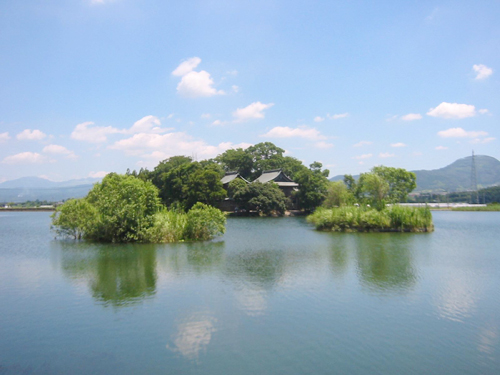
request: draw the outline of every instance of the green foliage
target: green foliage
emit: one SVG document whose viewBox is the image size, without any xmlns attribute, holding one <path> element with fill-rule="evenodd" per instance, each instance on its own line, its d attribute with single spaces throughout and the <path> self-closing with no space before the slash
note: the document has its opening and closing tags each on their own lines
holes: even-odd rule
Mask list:
<svg viewBox="0 0 500 375">
<path fill-rule="evenodd" d="M 164 208 L 153 216 L 153 225 L 145 230 L 145 236 L 148 240 L 148 242 L 159 243 L 166 243 L 183 241 L 185 238 L 185 230 L 187 222 L 187 215 L 183 211 L 169 210 Z"/>
<path fill-rule="evenodd" d="M 146 182 L 132 176 L 120 175 L 111 173 L 104 178 L 101 183 L 97 183 L 89 193 L 86 199 L 97 210 L 98 218 L 94 224 L 86 229 L 85 237 L 96 241 L 109 242 L 128 242 L 144 240 L 144 230 L 151 226 L 153 215 L 161 208 L 157 190 L 151 182 Z"/>
<path fill-rule="evenodd" d="M 407 200 L 408 194 L 416 188 L 416 177 L 415 173 L 406 170 L 402 168 L 396 168 L 381 166 L 376 166 L 372 168 L 372 173 L 376 174 L 386 181 L 389 187 L 387 194 L 387 198 L 390 203 L 404 202 Z"/>
<path fill-rule="evenodd" d="M 242 177 L 246 178 L 250 178 L 253 170 L 253 159 L 251 154 L 241 148 L 236 149 L 230 149 L 221 154 L 217 156 L 216 161 L 220 163 L 223 167 L 226 172 L 237 171 Z"/>
<path fill-rule="evenodd" d="M 268 170 L 281 168 L 283 161 L 283 154 L 285 150 L 278 147 L 270 142 L 263 142 L 250 147 L 245 150 L 250 156 L 252 160 L 252 172 L 251 176 L 249 176 L 252 180 L 255 179 L 261 175 L 263 171 Z"/>
<path fill-rule="evenodd" d="M 296 193 L 300 201 L 301 207 L 307 210 L 311 210 L 321 205 L 326 197 L 329 184 L 329 182 L 324 173 L 320 171 L 321 165 L 319 162 L 319 168 L 313 162 L 314 169 L 304 169 L 297 173 L 295 180 L 299 185 L 299 191 Z"/>
<path fill-rule="evenodd" d="M 236 178 L 229 183 L 228 188 L 228 195 L 230 198 L 234 198 L 235 194 L 243 190 L 247 187 L 248 184 L 240 178 Z"/>
<path fill-rule="evenodd" d="M 223 174 L 222 168 L 213 160 L 207 160 L 200 162 L 193 162 L 191 158 L 183 156 L 175 156 L 163 161 L 154 169 L 152 181 L 159 190 L 159 195 L 163 203 L 169 207 L 173 205 L 177 206 L 181 206 L 186 210 L 193 206 L 197 202 L 201 202 L 213 205 L 218 201 L 225 198 L 226 193 L 220 180 Z"/>
<path fill-rule="evenodd" d="M 377 174 L 373 173 L 365 173 L 361 174 L 358 185 L 361 192 L 367 194 L 370 199 L 371 204 L 375 206 L 379 210 L 385 208 L 385 199 L 389 191 L 389 184 L 382 177 Z"/>
<path fill-rule="evenodd" d="M 51 215 L 52 219 L 52 228 L 59 235 L 72 237 L 75 239 L 81 239 L 86 232 L 97 219 L 97 212 L 94 206 L 93 206 L 85 199 L 72 199 L 57 208 L 55 212 Z"/>
<path fill-rule="evenodd" d="M 170 242 L 186 240 L 206 240 L 223 233 L 225 229 L 225 217 L 220 210 L 197 202 L 187 214 L 180 210 L 167 210 L 161 206 L 157 189 L 151 182 L 142 180 L 131 175 L 120 175 L 112 173 L 106 176 L 101 183 L 96 184 L 85 199 L 71 200 L 60 206 L 54 214 L 52 225 L 58 234 L 102 242 Z"/>
<path fill-rule="evenodd" d="M 215 205 L 216 202 L 226 198 L 226 192 L 220 180 L 220 173 L 212 169 L 199 169 L 190 175 L 188 181 L 183 187 L 186 198 L 186 206 L 189 208 L 199 202 L 205 203 L 211 205 Z"/>
<path fill-rule="evenodd" d="M 317 230 L 338 231 L 380 231 L 417 232 L 428 232 L 434 229 L 431 212 L 428 207 L 406 207 L 394 205 L 379 211 L 372 208 L 349 206 L 329 209 L 325 208 L 318 208 L 312 215 L 308 216 L 307 220 L 315 225 Z"/>
<path fill-rule="evenodd" d="M 202 203 L 196 203 L 187 214 L 187 221 L 184 234 L 186 239 L 193 240 L 208 240 L 216 236 L 221 235 L 225 232 L 226 217 L 220 210 Z"/>
<path fill-rule="evenodd" d="M 283 215 L 286 209 L 287 199 L 285 195 L 277 185 L 273 183 L 265 183 L 256 182 L 239 187 L 239 189 L 234 191 L 233 196 L 236 201 L 239 202 L 240 206 L 249 210 L 254 209 L 258 211 L 261 215 L 270 215 L 274 214 L 279 215 Z"/>
<path fill-rule="evenodd" d="M 333 181 L 328 184 L 326 197 L 323 203 L 323 207 L 330 208 L 351 205 L 355 203 L 355 199 L 353 194 L 349 191 L 346 185 L 341 181 Z"/>
</svg>

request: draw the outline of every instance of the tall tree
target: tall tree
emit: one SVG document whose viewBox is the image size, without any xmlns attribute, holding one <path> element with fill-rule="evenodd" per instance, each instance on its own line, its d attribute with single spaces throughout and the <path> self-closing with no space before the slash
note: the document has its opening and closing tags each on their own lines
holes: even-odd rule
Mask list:
<svg viewBox="0 0 500 375">
<path fill-rule="evenodd" d="M 262 142 L 248 148 L 245 151 L 251 156 L 253 164 L 253 168 L 251 176 L 250 175 L 251 179 L 255 179 L 261 175 L 263 171 L 273 169 L 281 168 L 283 163 L 283 154 L 285 150 L 278 147 L 270 142 Z"/>
<path fill-rule="evenodd" d="M 253 159 L 251 154 L 241 148 L 236 149 L 231 149 L 227 150 L 223 153 L 217 156 L 215 160 L 221 164 L 223 168 L 226 172 L 232 171 L 236 171 L 240 173 L 240 175 L 247 179 L 251 177 L 253 169 Z"/>
<path fill-rule="evenodd" d="M 374 166 L 371 171 L 381 177 L 385 181 L 387 182 L 389 189 L 388 188 L 387 198 L 391 203 L 404 202 L 407 200 L 408 194 L 416 188 L 416 177 L 415 173 L 406 170 L 402 168 L 397 168 L 382 166 Z"/>
</svg>

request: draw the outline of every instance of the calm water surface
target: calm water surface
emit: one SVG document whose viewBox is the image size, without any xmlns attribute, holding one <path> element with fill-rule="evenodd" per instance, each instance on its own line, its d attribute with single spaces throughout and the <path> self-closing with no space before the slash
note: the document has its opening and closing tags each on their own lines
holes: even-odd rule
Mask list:
<svg viewBox="0 0 500 375">
<path fill-rule="evenodd" d="M 316 232 L 301 218 L 229 218 L 226 235 L 215 242 L 167 245 L 102 245 L 56 240 L 50 230 L 50 213 L 0 213 L 0 374 L 383 374 L 500 374 L 500 212 L 434 212 L 436 231 L 430 234 L 337 234 Z"/>
</svg>

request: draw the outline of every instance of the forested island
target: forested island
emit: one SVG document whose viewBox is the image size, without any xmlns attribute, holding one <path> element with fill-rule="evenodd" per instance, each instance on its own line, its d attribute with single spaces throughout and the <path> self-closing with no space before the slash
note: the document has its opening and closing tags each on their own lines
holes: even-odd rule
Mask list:
<svg viewBox="0 0 500 375">
<path fill-rule="evenodd" d="M 362 174 L 357 182 L 351 175 L 346 175 L 343 181 L 328 181 L 329 171 L 316 161 L 307 167 L 298 159 L 284 155 L 284 150 L 269 142 L 263 142 L 245 149 L 230 149 L 213 159 L 197 161 L 185 156 L 175 156 L 162 161 L 151 171 L 144 169 L 129 171 L 124 175 L 112 173 L 95 185 L 85 198 L 69 200 L 57 208 L 53 216 L 52 226 L 58 235 L 101 242 L 152 242 L 156 243 L 211 239 L 225 232 L 225 215 L 219 208 L 224 207 L 228 200 L 241 212 L 253 212 L 263 216 L 282 216 L 290 208 L 313 214 L 308 219 L 320 230 L 393 231 L 428 231 L 433 229 L 431 213 L 427 208 L 412 208 L 386 205 L 405 201 L 409 193 L 417 186 L 415 174 L 400 168 L 377 166 L 368 173 Z M 227 173 L 234 177 L 225 180 Z"/>
</svg>

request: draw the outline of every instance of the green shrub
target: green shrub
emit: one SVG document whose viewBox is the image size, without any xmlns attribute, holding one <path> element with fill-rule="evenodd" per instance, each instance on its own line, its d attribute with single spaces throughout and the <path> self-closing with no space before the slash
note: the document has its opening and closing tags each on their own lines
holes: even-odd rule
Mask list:
<svg viewBox="0 0 500 375">
<path fill-rule="evenodd" d="M 85 199 L 71 200 L 60 206 L 53 215 L 52 227 L 58 235 L 71 236 L 76 239 L 83 238 L 100 242 L 147 242 L 162 243 L 189 240 L 207 240 L 224 233 L 226 220 L 224 214 L 216 208 L 200 203 L 195 204 L 187 214 L 181 210 L 168 210 L 160 204 L 157 188 L 150 181 L 144 181 L 131 175 L 108 174 L 101 183 L 96 184 Z"/>
<path fill-rule="evenodd" d="M 52 215 L 52 228 L 59 235 L 72 237 L 75 239 L 81 239 L 88 231 L 93 224 L 94 226 L 98 219 L 97 210 L 85 199 L 72 199 L 57 207 L 56 211 Z"/>
<path fill-rule="evenodd" d="M 225 233 L 226 217 L 220 210 L 211 206 L 198 202 L 191 209 L 187 214 L 187 221 L 184 234 L 186 240 L 208 240 Z"/>
<path fill-rule="evenodd" d="M 186 228 L 187 218 L 187 214 L 181 211 L 168 210 L 165 208 L 153 216 L 153 225 L 145 231 L 145 237 L 148 242 L 159 243 L 166 243 L 184 241 L 184 233 Z"/>
<path fill-rule="evenodd" d="M 403 231 L 408 232 L 433 231 L 432 215 L 429 207 L 405 207 L 397 205 L 393 205 L 379 211 L 373 208 L 349 206 L 328 209 L 324 208 L 319 208 L 311 215 L 307 217 L 308 221 L 315 225 L 316 229 L 320 230 L 339 231 Z"/>
</svg>

